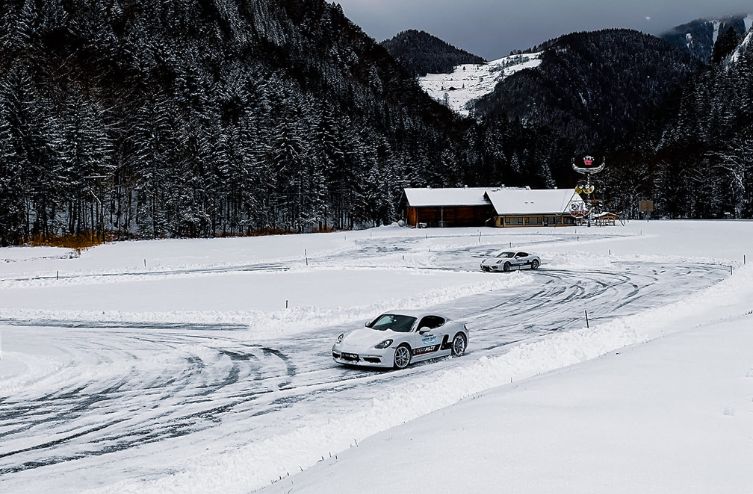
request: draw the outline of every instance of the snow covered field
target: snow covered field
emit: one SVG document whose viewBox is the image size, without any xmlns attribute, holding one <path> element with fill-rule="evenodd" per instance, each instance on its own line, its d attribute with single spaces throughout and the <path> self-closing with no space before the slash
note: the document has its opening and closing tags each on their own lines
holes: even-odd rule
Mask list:
<svg viewBox="0 0 753 494">
<path fill-rule="evenodd" d="M 678 475 L 664 477 L 653 492 L 693 492 L 692 486 L 722 486 L 713 492 L 740 492 L 746 475 L 728 481 L 739 455 L 751 456 L 753 437 L 739 432 L 753 423 L 747 356 L 753 297 L 752 270 L 740 264 L 753 245 L 752 222 L 631 222 L 627 227 L 524 230 L 467 229 L 425 230 L 386 228 L 350 233 L 241 239 L 136 242 L 108 245 L 73 256 L 60 250 L 0 249 L 0 303 L 0 490 L 7 492 L 247 492 L 266 486 L 276 492 L 350 492 L 354 483 L 367 492 L 412 491 L 408 476 L 425 478 L 427 490 L 453 492 L 462 487 L 475 492 L 506 483 L 515 492 L 649 491 L 649 473 L 634 474 L 653 457 L 643 453 L 657 429 L 655 473 L 661 464 Z M 333 337 L 381 311 L 394 307 L 427 307 L 468 323 L 472 335 L 467 356 L 419 365 L 402 372 L 379 372 L 339 368 L 330 359 Z M 496 249 L 512 247 L 541 253 L 546 263 L 540 271 L 495 275 L 478 273 L 479 260 Z M 685 484 L 678 483 L 681 456 L 693 465 L 710 449 L 716 456 L 706 471 L 695 468 Z M 434 469 L 452 469 L 457 457 L 446 452 L 457 451 L 464 474 L 447 483 Z M 366 486 L 361 481 L 376 463 L 391 473 Z M 587 474 L 592 464 L 605 466 L 596 476 Z M 713 375 L 729 381 L 715 391 Z M 585 329 L 584 309 L 589 311 L 591 329 Z M 683 414 L 686 406 L 705 411 Z"/>
<path fill-rule="evenodd" d="M 469 115 L 468 104 L 473 101 L 493 92 L 497 84 L 506 78 L 522 70 L 537 68 L 541 63 L 542 52 L 509 56 L 483 64 L 467 64 L 456 66 L 452 74 L 429 74 L 419 79 L 420 86 L 434 99 L 443 103 L 447 94 L 449 108 L 462 115 Z"/>
</svg>

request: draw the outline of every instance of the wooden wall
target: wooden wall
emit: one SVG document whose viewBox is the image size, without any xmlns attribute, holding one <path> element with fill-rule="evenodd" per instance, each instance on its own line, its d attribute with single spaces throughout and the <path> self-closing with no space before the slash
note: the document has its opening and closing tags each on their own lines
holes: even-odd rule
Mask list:
<svg viewBox="0 0 753 494">
<path fill-rule="evenodd" d="M 410 226 L 416 226 L 420 223 L 425 223 L 430 227 L 454 227 L 485 226 L 486 221 L 494 217 L 495 212 L 492 206 L 487 205 L 485 206 L 429 207 L 421 207 L 419 208 L 408 206 L 406 210 L 406 217 L 407 221 Z"/>
</svg>

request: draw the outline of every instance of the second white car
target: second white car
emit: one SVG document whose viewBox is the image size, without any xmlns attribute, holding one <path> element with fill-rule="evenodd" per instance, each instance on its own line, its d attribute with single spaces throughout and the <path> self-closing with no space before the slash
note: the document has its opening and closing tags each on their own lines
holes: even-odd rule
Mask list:
<svg viewBox="0 0 753 494">
<path fill-rule="evenodd" d="M 517 252 L 513 251 L 501 251 L 494 254 L 493 256 L 482 261 L 481 266 L 482 271 L 489 272 L 507 272 L 527 268 L 534 270 L 538 269 L 541 264 L 541 258 L 537 255 L 521 251 Z"/>
</svg>

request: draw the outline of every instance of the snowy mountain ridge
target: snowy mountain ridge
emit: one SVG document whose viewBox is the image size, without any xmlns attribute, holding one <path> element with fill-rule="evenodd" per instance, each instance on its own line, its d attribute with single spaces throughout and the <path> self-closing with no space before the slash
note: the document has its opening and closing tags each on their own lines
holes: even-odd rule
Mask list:
<svg viewBox="0 0 753 494">
<path fill-rule="evenodd" d="M 483 64 L 465 64 L 456 66 L 451 74 L 428 74 L 424 77 L 419 78 L 419 84 L 433 99 L 444 104 L 454 111 L 465 116 L 469 116 L 472 102 L 493 92 L 497 84 L 512 75 L 526 69 L 534 69 L 541 65 L 543 52 L 537 52 L 513 55 Z"/>
<path fill-rule="evenodd" d="M 747 34 L 743 40 L 740 44 L 735 50 L 729 58 L 730 64 L 737 63 L 744 52 L 751 45 L 751 41 L 753 41 L 753 29 L 749 28 Z"/>
<path fill-rule="evenodd" d="M 705 62 L 709 61 L 714 53 L 715 47 L 721 36 L 730 28 L 734 29 L 739 35 L 745 35 L 753 26 L 753 14 L 743 14 L 734 16 L 715 18 L 702 18 L 680 25 L 660 36 L 667 41 L 690 52 L 693 56 Z"/>
</svg>

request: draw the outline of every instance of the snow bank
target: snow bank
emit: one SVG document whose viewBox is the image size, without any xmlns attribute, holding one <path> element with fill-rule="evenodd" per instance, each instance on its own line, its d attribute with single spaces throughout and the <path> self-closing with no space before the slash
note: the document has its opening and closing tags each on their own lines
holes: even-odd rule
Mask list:
<svg viewBox="0 0 753 494">
<path fill-rule="evenodd" d="M 5 248 L 0 248 L 0 263 L 7 263 L 27 261 L 37 261 L 43 259 L 66 259 L 73 258 L 75 254 L 74 250 L 54 247 L 7 247 Z"/>
<path fill-rule="evenodd" d="M 248 324 L 250 339 L 262 339 L 311 330 L 326 325 L 340 324 L 373 317 L 376 313 L 392 309 L 429 307 L 464 297 L 495 290 L 510 289 L 530 281 L 530 275 L 516 272 L 513 276 L 486 276 L 479 272 L 471 273 L 407 269 L 358 269 L 324 268 L 271 273 L 239 273 L 135 280 L 113 283 L 104 287 L 93 285 L 51 286 L 0 290 L 0 319 L 35 321 L 46 320 L 109 323 L 166 323 L 203 324 Z"/>
</svg>

